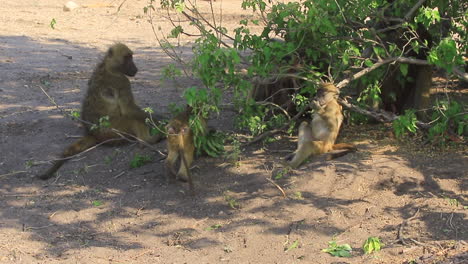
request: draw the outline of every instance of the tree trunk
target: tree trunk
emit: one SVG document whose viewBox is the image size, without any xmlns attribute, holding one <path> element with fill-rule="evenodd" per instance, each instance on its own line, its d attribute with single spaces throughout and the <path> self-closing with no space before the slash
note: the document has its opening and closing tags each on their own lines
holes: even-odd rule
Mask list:
<svg viewBox="0 0 468 264">
<path fill-rule="evenodd" d="M 430 104 L 430 98 L 432 83 L 432 75 L 433 73 L 432 68 L 429 64 L 425 66 L 417 66 L 416 82 L 414 89 L 414 95 L 413 108 L 419 110 L 429 109 Z M 428 121 L 429 117 L 425 111 L 418 111 L 417 114 L 418 118 L 423 121 Z"/>
</svg>

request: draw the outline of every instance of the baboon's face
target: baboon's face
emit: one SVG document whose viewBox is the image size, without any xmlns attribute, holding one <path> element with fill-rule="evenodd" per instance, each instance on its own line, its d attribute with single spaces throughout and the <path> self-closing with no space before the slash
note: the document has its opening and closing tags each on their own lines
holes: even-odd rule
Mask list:
<svg viewBox="0 0 468 264">
<path fill-rule="evenodd" d="M 187 125 L 185 125 L 180 122 L 177 122 L 173 125 L 169 125 L 166 127 L 168 135 L 168 136 L 179 135 L 187 135 L 190 131 L 190 127 Z"/>
<path fill-rule="evenodd" d="M 117 71 L 121 73 L 131 77 L 135 76 L 138 70 L 133 60 L 133 53 L 125 44 L 118 43 L 110 48 L 107 54 L 106 63 L 109 68 L 113 71 Z"/>
<path fill-rule="evenodd" d="M 327 103 L 331 100 L 336 99 L 338 95 L 339 91 L 334 85 L 330 84 L 322 84 L 317 92 L 316 97 L 322 106 Z"/>
<path fill-rule="evenodd" d="M 135 76 L 138 70 L 133 60 L 133 55 L 131 54 L 127 54 L 124 58 L 122 67 L 122 71 L 125 75 L 133 77 L 134 76 Z"/>
</svg>

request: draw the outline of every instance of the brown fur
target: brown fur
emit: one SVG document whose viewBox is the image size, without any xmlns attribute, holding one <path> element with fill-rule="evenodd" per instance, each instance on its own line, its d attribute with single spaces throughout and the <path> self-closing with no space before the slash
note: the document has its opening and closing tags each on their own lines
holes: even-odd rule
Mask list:
<svg viewBox="0 0 468 264">
<path fill-rule="evenodd" d="M 149 129 L 145 122 L 148 115 L 141 108 L 136 105 L 132 92 L 130 82 L 127 76 L 135 76 L 138 70 L 133 61 L 133 52 L 124 44 L 119 43 L 110 47 L 101 63 L 95 69 L 88 83 L 88 88 L 87 93 L 83 101 L 81 115 L 85 129 L 85 135 L 81 138 L 66 148 L 64 152 L 60 155 L 60 160 L 55 161 L 52 167 L 38 177 L 44 180 L 51 178 L 54 174 L 70 157 L 79 153 L 99 143 L 110 140 L 123 141 L 122 137 L 112 129 L 134 136 L 149 143 L 154 143 L 160 140 L 161 136 L 151 136 Z M 105 116 L 109 116 L 110 127 L 106 128 L 91 129 L 92 124 L 99 124 L 99 119 Z"/>
<path fill-rule="evenodd" d="M 289 163 L 292 168 L 298 168 L 304 161 L 310 157 L 331 151 L 331 150 L 344 149 L 348 152 L 357 150 L 354 145 L 342 143 L 340 144 L 335 144 L 336 139 L 343 120 L 343 117 L 341 107 L 337 101 L 339 91 L 332 83 L 322 83 L 317 94 L 315 104 L 316 112 L 313 116 L 310 125 L 307 121 L 302 122 L 299 128 L 298 139 L 298 147 Z M 329 155 L 328 160 L 346 154 L 341 152 L 339 153 Z"/>
<path fill-rule="evenodd" d="M 172 184 L 176 180 L 188 181 L 190 190 L 193 195 L 194 190 L 190 167 L 194 159 L 195 146 L 194 143 L 194 135 L 189 123 L 192 107 L 188 107 L 184 112 L 182 112 L 172 119 L 166 127 L 168 135 L 167 140 L 168 155 L 165 163 L 166 167 L 166 174 L 168 179 Z M 176 164 L 179 159 L 180 163 L 178 171 L 176 169 Z M 204 120 L 201 121 L 206 131 L 206 124 Z"/>
<path fill-rule="evenodd" d="M 275 78 L 266 78 L 264 79 L 257 77 L 252 80 L 253 87 L 249 94 L 248 98 L 250 98 L 257 102 L 270 102 L 275 104 L 281 107 L 286 111 L 290 113 L 295 113 L 295 106 L 292 100 L 292 95 L 295 93 L 298 86 L 294 78 L 289 77 Z"/>
</svg>

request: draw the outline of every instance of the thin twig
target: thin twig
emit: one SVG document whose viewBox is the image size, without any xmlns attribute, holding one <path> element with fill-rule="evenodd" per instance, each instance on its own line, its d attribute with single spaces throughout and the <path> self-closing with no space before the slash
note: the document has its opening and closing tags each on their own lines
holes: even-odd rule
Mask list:
<svg viewBox="0 0 468 264">
<path fill-rule="evenodd" d="M 286 194 L 282 187 L 280 186 L 271 179 L 267 177 L 266 178 L 267 180 L 280 190 L 284 198 L 287 198 Z"/>
<path fill-rule="evenodd" d="M 189 1 L 187 2 L 191 4 L 192 9 L 188 8 L 191 12 L 199 16 L 202 21 L 207 25 L 218 33 L 231 40 L 231 41 L 235 41 L 236 40 L 232 37 L 221 31 L 209 22 L 202 14 L 198 12 L 198 10 L 195 6 L 191 1 Z M 182 15 L 183 14 L 188 18 L 190 19 L 190 17 L 194 20 L 198 20 L 188 14 L 184 11 L 182 11 Z M 220 43 L 227 47 L 231 47 L 229 45 L 222 41 L 220 41 Z M 203 30 L 201 31 L 205 31 L 207 30 Z"/>
<path fill-rule="evenodd" d="M 27 173 L 27 171 L 14 171 L 16 172 L 12 172 L 0 175 L 0 178 L 9 176 L 18 174 L 23 173 Z"/>
<path fill-rule="evenodd" d="M 151 249 L 147 250 L 137 255 L 132 257 L 134 259 L 136 259 L 144 255 L 154 251 L 155 250 L 149 250 Z"/>
<path fill-rule="evenodd" d="M 47 228 L 53 226 L 55 226 L 55 224 L 50 224 L 50 225 L 38 227 L 26 227 L 25 226 L 24 231 L 31 230 L 35 230 Z"/>
<path fill-rule="evenodd" d="M 336 85 L 336 87 L 341 89 L 341 88 L 346 86 L 353 80 L 360 78 L 365 75 L 384 65 L 389 63 L 396 62 L 411 64 L 422 65 L 429 65 L 429 62 L 425 60 L 416 59 L 403 57 L 391 57 L 386 59 L 377 62 L 370 67 L 362 70 L 350 77 L 343 80 Z"/>
<path fill-rule="evenodd" d="M 150 10 L 148 15 L 149 19 L 149 22 L 151 26 L 153 34 L 155 37 L 159 45 L 162 49 L 166 55 L 167 55 L 173 60 L 177 62 L 182 66 L 182 70 L 184 71 L 185 76 L 189 77 L 191 76 L 186 68 L 190 68 L 189 67 L 181 58 L 177 53 L 171 44 L 169 46 L 171 50 L 171 52 L 169 51 L 167 47 L 168 45 L 163 45 L 163 44 L 156 31 L 153 21 L 153 17 L 151 9 Z M 168 39 L 163 39 L 168 43 L 170 42 L 166 40 Z"/>
<path fill-rule="evenodd" d="M 114 138 L 116 139 L 112 139 L 106 140 L 95 145 L 81 152 L 74 155 L 63 158 L 59 158 L 50 160 L 51 161 L 68 160 L 72 159 L 90 151 L 100 146 L 108 143 L 111 142 L 115 141 L 122 140 L 122 138 Z"/>
<path fill-rule="evenodd" d="M 1 194 L 0 192 L 0 196 L 7 197 L 37 197 L 41 195 L 39 194 L 23 194 L 25 195 L 21 194 Z"/>
<path fill-rule="evenodd" d="M 58 174 L 56 178 L 54 180 L 52 184 L 56 184 L 58 181 L 62 176 L 61 174 Z"/>
<path fill-rule="evenodd" d="M 409 238 L 409 240 L 416 244 L 424 247 L 428 246 L 428 245 L 419 241 L 415 239 Z"/>
<path fill-rule="evenodd" d="M 272 102 L 266 101 L 261 101 L 263 102 L 259 102 L 256 104 L 263 105 L 270 105 L 275 107 L 281 111 L 282 111 L 285 116 L 289 119 L 291 119 L 291 118 L 288 112 L 282 107 L 277 104 L 276 104 Z"/>
<path fill-rule="evenodd" d="M 453 67 L 452 69 L 453 73 L 466 82 L 468 82 L 468 73 L 464 72 L 459 68 L 457 67 Z"/>
<path fill-rule="evenodd" d="M 416 217 L 419 212 L 419 207 L 413 216 L 409 218 L 404 220 L 400 225 L 399 230 L 398 228 L 397 239 L 395 242 L 400 242 L 404 245 L 408 245 L 407 244 L 403 235 L 403 230 L 406 225 L 412 220 L 416 218 Z"/>
<path fill-rule="evenodd" d="M 123 175 L 123 173 L 124 175 L 126 171 L 123 171 L 121 172 L 112 178 L 116 179 Z"/>
<path fill-rule="evenodd" d="M 122 7 L 127 0 L 123 0 L 120 4 L 117 9 L 117 13 L 120 12 L 121 7 Z"/>
<path fill-rule="evenodd" d="M 410 20 L 413 16 L 414 12 L 420 8 L 420 6 L 427 0 L 421 0 L 413 6 L 404 17 L 402 22 L 398 24 L 390 26 L 386 28 L 377 30 L 376 32 L 379 33 L 383 33 L 396 29 L 400 27 L 406 22 Z"/>
<path fill-rule="evenodd" d="M 242 147 L 248 146 L 257 142 L 261 140 L 266 137 L 274 135 L 279 133 L 283 132 L 286 126 L 285 124 L 282 128 L 278 129 L 269 130 L 261 134 L 249 141 L 242 144 Z M 291 122 L 292 118 L 289 123 L 288 121 L 288 126 L 290 122 Z"/>
</svg>

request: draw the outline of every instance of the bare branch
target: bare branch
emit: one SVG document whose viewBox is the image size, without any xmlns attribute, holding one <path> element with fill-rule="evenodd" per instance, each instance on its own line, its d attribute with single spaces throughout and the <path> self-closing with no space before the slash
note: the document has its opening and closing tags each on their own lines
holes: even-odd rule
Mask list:
<svg viewBox="0 0 468 264">
<path fill-rule="evenodd" d="M 429 62 L 425 60 L 401 57 L 392 57 L 379 61 L 370 67 L 362 70 L 350 77 L 343 80 L 336 85 L 338 88 L 342 88 L 349 84 L 351 81 L 360 78 L 365 75 L 369 73 L 383 65 L 394 62 L 398 62 L 403 63 L 421 65 L 429 65 Z"/>
<path fill-rule="evenodd" d="M 400 27 L 406 22 L 410 20 L 413 16 L 414 12 L 420 8 L 424 3 L 427 0 L 420 0 L 419 2 L 414 5 L 404 17 L 402 22 L 398 24 L 390 26 L 389 27 L 377 30 L 375 31 L 378 33 L 383 33 L 396 29 Z"/>
<path fill-rule="evenodd" d="M 466 73 L 461 70 L 457 67 L 454 67 L 452 70 L 454 74 L 458 76 L 458 77 L 466 82 L 468 82 L 468 73 Z"/>
<path fill-rule="evenodd" d="M 426 0 L 420 0 L 419 2 L 414 5 L 404 17 L 405 22 L 406 21 L 410 20 L 413 16 L 414 12 L 422 6 Z"/>
<path fill-rule="evenodd" d="M 367 74 L 373 71 L 383 65 L 390 63 L 397 62 L 409 64 L 420 65 L 432 65 L 426 60 L 416 59 L 412 58 L 400 57 L 392 57 L 377 62 L 370 67 L 362 70 L 358 72 L 352 76 L 343 80 L 339 82 L 336 86 L 341 89 L 347 85 L 352 81 L 358 79 Z M 454 67 L 452 71 L 460 78 L 464 80 L 464 81 L 468 81 L 468 74 L 463 72 L 459 68 Z"/>
<path fill-rule="evenodd" d="M 272 102 L 266 101 L 265 100 L 261 102 L 258 102 L 259 105 L 270 105 L 275 107 L 281 111 L 282 111 L 285 116 L 289 119 L 291 118 L 286 110 L 282 107 L 277 104 L 276 104 Z"/>
<path fill-rule="evenodd" d="M 282 128 L 278 129 L 269 130 L 261 134 L 247 142 L 241 145 L 244 146 L 242 147 L 248 146 L 257 142 L 267 137 L 280 133 L 284 132 L 286 126 L 285 124 Z M 291 119 L 290 122 L 287 123 L 288 126 L 289 124 L 294 119 Z"/>
<path fill-rule="evenodd" d="M 151 24 L 152 31 L 159 45 L 162 49 L 166 55 L 167 55 L 173 60 L 177 62 L 181 65 L 185 75 L 189 78 L 190 75 L 187 70 L 188 66 L 184 61 L 178 54 L 172 46 L 168 47 L 172 50 L 168 51 L 170 50 L 166 46 L 162 44 L 162 40 L 159 37 L 156 31 L 153 20 L 153 13 L 152 9 L 149 9 L 148 15 L 150 26 Z M 170 18 L 171 23 L 175 26 L 175 25 Z M 163 40 L 168 42 L 167 39 Z"/>
<path fill-rule="evenodd" d="M 271 183 L 277 188 L 279 189 L 283 196 L 283 198 L 287 198 L 287 196 L 283 188 L 276 183 L 271 179 L 266 177 L 267 180 Z"/>
<path fill-rule="evenodd" d="M 387 123 L 392 122 L 397 119 L 400 117 L 388 111 L 387 111 L 379 109 L 377 110 L 368 110 L 357 106 L 350 103 L 346 100 L 339 97 L 338 101 L 340 104 L 353 111 L 357 112 L 366 116 L 371 117 L 375 119 L 380 122 Z M 416 125 L 421 128 L 428 128 L 432 125 L 420 121 L 416 121 Z"/>
</svg>

